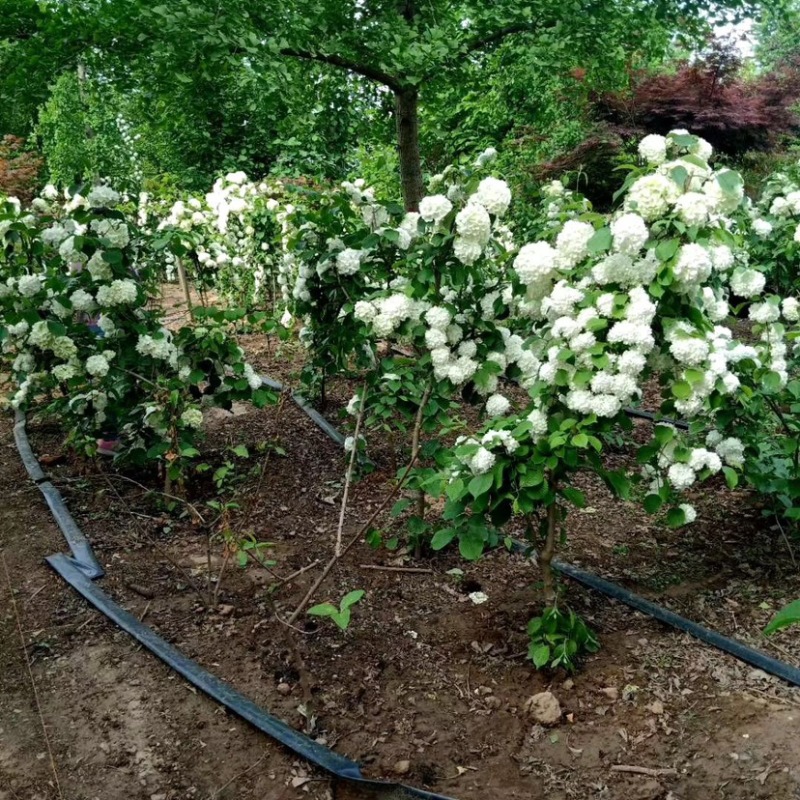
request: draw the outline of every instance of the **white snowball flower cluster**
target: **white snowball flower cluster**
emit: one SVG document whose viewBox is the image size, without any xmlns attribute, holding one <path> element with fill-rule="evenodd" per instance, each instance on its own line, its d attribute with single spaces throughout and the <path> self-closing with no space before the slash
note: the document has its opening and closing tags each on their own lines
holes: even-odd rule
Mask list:
<svg viewBox="0 0 800 800">
<path fill-rule="evenodd" d="M 109 208 L 117 205 L 120 201 L 120 194 L 108 186 L 95 186 L 90 191 L 86 198 L 89 206 L 95 208 Z"/>
<path fill-rule="evenodd" d="M 646 161 L 651 164 L 659 165 L 664 163 L 667 158 L 667 139 L 663 136 L 655 134 L 651 134 L 644 137 L 640 142 L 638 146 L 639 155 Z"/>
<path fill-rule="evenodd" d="M 444 195 L 434 195 L 425 197 L 420 201 L 419 208 L 419 214 L 423 220 L 439 225 L 452 210 L 453 206 L 452 202 Z"/>
<path fill-rule="evenodd" d="M 613 220 L 610 226 L 613 239 L 614 250 L 629 256 L 636 256 L 645 245 L 649 237 L 649 231 L 643 218 L 636 213 L 626 213 Z"/>
<path fill-rule="evenodd" d="M 180 415 L 180 420 L 183 425 L 189 428 L 198 429 L 202 427 L 203 423 L 203 413 L 200 408 L 192 407 L 187 409 Z"/>
<path fill-rule="evenodd" d="M 137 286 L 132 280 L 126 279 L 122 280 L 115 280 L 109 285 L 100 286 L 97 291 L 96 300 L 101 307 L 111 307 L 123 305 L 132 304 L 137 300 Z"/>
<path fill-rule="evenodd" d="M 363 257 L 363 251 L 348 248 L 338 253 L 336 257 L 337 271 L 339 274 L 347 276 L 352 275 L 358 272 L 361 266 L 361 262 Z"/>
<path fill-rule="evenodd" d="M 98 354 L 89 357 L 86 361 L 85 366 L 86 372 L 93 377 L 105 377 L 108 373 L 110 369 L 109 359 L 107 358 L 105 354 Z"/>
<path fill-rule="evenodd" d="M 108 242 L 109 246 L 120 249 L 126 248 L 130 241 L 130 237 L 128 228 L 124 221 L 116 219 L 97 219 L 92 221 L 91 226 L 91 230 L 95 232 L 98 237 Z"/>
<path fill-rule="evenodd" d="M 497 217 L 502 217 L 507 211 L 511 203 L 512 196 L 510 188 L 506 182 L 493 177 L 487 177 L 481 181 L 474 196 L 476 201 L 482 206 L 491 214 Z"/>
</svg>

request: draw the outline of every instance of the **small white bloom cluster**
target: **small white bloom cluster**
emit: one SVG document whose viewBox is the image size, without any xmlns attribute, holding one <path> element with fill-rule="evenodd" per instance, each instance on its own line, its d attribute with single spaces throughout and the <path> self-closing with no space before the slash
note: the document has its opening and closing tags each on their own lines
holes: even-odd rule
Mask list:
<svg viewBox="0 0 800 800">
<path fill-rule="evenodd" d="M 129 305 L 135 303 L 137 298 L 137 286 L 131 279 L 120 279 L 112 281 L 110 285 L 104 285 L 99 287 L 97 291 L 96 298 L 97 303 L 103 308 L 125 305 Z"/>
</svg>

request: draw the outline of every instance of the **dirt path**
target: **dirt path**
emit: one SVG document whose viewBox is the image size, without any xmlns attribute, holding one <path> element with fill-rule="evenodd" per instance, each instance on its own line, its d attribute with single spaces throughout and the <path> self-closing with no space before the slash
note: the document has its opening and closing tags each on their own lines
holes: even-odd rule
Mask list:
<svg viewBox="0 0 800 800">
<path fill-rule="evenodd" d="M 0 550 L 4 554 L 52 752 L 60 791 L 54 774 L 26 666 L 6 577 L 0 563 L 0 800 L 195 800 L 231 800 L 288 800 L 295 797 L 333 798 L 331 782 L 201 695 L 86 604 L 43 563 L 44 556 L 64 550 L 63 541 L 35 487 L 28 480 L 16 456 L 7 417 L 0 422 Z M 355 793 L 339 791 L 336 798 L 355 800 Z M 147 601 L 129 608 L 140 615 Z"/>
</svg>

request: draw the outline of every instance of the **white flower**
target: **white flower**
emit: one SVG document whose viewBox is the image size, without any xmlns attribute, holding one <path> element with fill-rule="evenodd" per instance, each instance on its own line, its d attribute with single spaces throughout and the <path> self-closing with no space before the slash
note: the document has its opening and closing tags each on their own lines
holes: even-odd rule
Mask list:
<svg viewBox="0 0 800 800">
<path fill-rule="evenodd" d="M 342 275 L 352 275 L 358 272 L 360 268 L 363 255 L 363 251 L 347 248 L 337 254 L 336 258 L 337 268 L 337 272 Z"/>
<path fill-rule="evenodd" d="M 96 299 L 100 306 L 107 307 L 135 303 L 137 296 L 137 286 L 133 281 L 127 279 L 123 280 L 114 280 L 109 286 L 99 286 Z"/>
<path fill-rule="evenodd" d="M 98 249 L 89 260 L 87 264 L 87 268 L 93 280 L 99 282 L 112 279 L 113 274 L 110 266 L 103 257 L 103 251 Z"/>
<path fill-rule="evenodd" d="M 709 199 L 707 195 L 699 192 L 689 192 L 679 197 L 675 205 L 675 210 L 679 217 L 689 226 L 700 226 L 705 225 L 708 221 L 710 212 Z"/>
<path fill-rule="evenodd" d="M 497 150 L 493 147 L 488 147 L 480 154 L 476 160 L 476 166 L 481 167 L 485 166 L 492 161 L 497 157 Z"/>
<path fill-rule="evenodd" d="M 20 294 L 24 297 L 32 297 L 38 293 L 43 288 L 43 284 L 41 278 L 35 275 L 24 275 L 19 278 L 17 286 Z"/>
<path fill-rule="evenodd" d="M 733 271 L 730 281 L 730 286 L 732 291 L 737 295 L 744 298 L 750 298 L 761 294 L 764 288 L 766 281 L 764 274 L 752 269 L 745 269 L 739 268 Z"/>
<path fill-rule="evenodd" d="M 556 270 L 556 251 L 548 242 L 540 241 L 522 246 L 513 263 L 513 267 L 522 283 L 528 285 L 539 283 L 550 278 Z"/>
<path fill-rule="evenodd" d="M 470 461 L 470 467 L 474 475 L 484 474 L 488 472 L 494 467 L 496 460 L 495 455 L 490 451 L 484 447 L 480 447 Z"/>
<path fill-rule="evenodd" d="M 793 239 L 795 243 L 800 243 L 800 223 L 795 230 Z"/>
<path fill-rule="evenodd" d="M 595 231 L 591 224 L 575 220 L 568 220 L 564 225 L 556 240 L 556 247 L 560 263 L 568 267 L 574 266 L 588 255 L 588 243 Z"/>
<path fill-rule="evenodd" d="M 441 349 L 447 345 L 447 337 L 444 331 L 434 328 L 429 328 L 425 334 L 425 340 L 426 346 L 431 350 Z"/>
<path fill-rule="evenodd" d="M 538 438 L 546 433 L 548 428 L 546 415 L 539 409 L 533 409 L 528 415 L 526 419 L 532 426 L 531 432 L 534 438 Z"/>
<path fill-rule="evenodd" d="M 82 289 L 78 289 L 70 295 L 70 302 L 75 310 L 89 313 L 95 309 L 96 305 L 93 296 L 88 292 Z"/>
<path fill-rule="evenodd" d="M 365 301 L 357 301 L 354 308 L 354 315 L 357 320 L 364 322 L 371 322 L 375 317 L 377 313 L 377 309 L 372 303 Z"/>
<path fill-rule="evenodd" d="M 643 176 L 636 180 L 629 190 L 625 200 L 625 208 L 637 212 L 647 221 L 651 221 L 665 214 L 672 203 L 676 201 L 680 195 L 680 189 L 674 181 L 662 174 L 651 174 Z"/>
<path fill-rule="evenodd" d="M 347 413 L 352 416 L 356 416 L 358 413 L 361 401 L 361 397 L 358 395 L 354 395 L 348 402 L 346 408 Z"/>
<path fill-rule="evenodd" d="M 679 491 L 688 488 L 693 485 L 696 479 L 695 471 L 687 464 L 681 463 L 675 463 L 670 466 L 667 473 L 667 477 L 674 488 Z"/>
<path fill-rule="evenodd" d="M 263 383 L 261 376 L 257 374 L 251 364 L 245 362 L 243 372 L 244 376 L 248 382 L 249 387 L 252 391 L 256 391 L 262 387 Z"/>
<path fill-rule="evenodd" d="M 639 144 L 638 149 L 639 155 L 646 161 L 651 164 L 659 165 L 666 161 L 667 155 L 667 141 L 665 137 L 655 134 L 651 134 L 644 137 Z"/>
<path fill-rule="evenodd" d="M 123 221 L 116 219 L 107 219 L 97 220 L 92 220 L 91 229 L 96 232 L 99 238 L 106 240 L 111 247 L 121 249 L 126 247 L 130 240 L 128 228 Z"/>
<path fill-rule="evenodd" d="M 479 242 L 461 237 L 457 237 L 453 244 L 453 249 L 455 257 L 464 264 L 470 266 L 476 262 L 483 252 L 483 247 Z"/>
<path fill-rule="evenodd" d="M 753 232 L 761 239 L 769 237 L 773 230 L 772 224 L 768 221 L 764 219 L 758 218 L 753 221 Z"/>
<path fill-rule="evenodd" d="M 695 366 L 703 363 L 709 354 L 709 344 L 705 340 L 691 337 L 677 338 L 670 343 L 670 353 L 674 356 L 677 361 L 690 366 Z"/>
<path fill-rule="evenodd" d="M 696 510 L 692 505 L 688 504 L 681 504 L 678 506 L 684 515 L 684 524 L 690 524 L 696 520 L 697 514 Z"/>
<path fill-rule="evenodd" d="M 478 243 L 483 247 L 488 243 L 491 233 L 491 221 L 488 211 L 484 206 L 477 203 L 469 203 L 458 213 L 455 219 L 456 230 L 465 239 Z"/>
<path fill-rule="evenodd" d="M 726 245 L 717 245 L 709 247 L 713 268 L 719 272 L 724 272 L 734 265 L 734 256 L 732 250 Z"/>
<path fill-rule="evenodd" d="M 500 394 L 493 394 L 486 400 L 486 412 L 489 417 L 500 417 L 506 415 L 510 408 L 510 402 L 506 397 Z"/>
<path fill-rule="evenodd" d="M 712 271 L 712 263 L 709 251 L 701 245 L 690 243 L 681 246 L 678 255 L 678 259 L 674 267 L 675 277 L 683 284 L 688 286 L 704 282 L 710 275 Z"/>
<path fill-rule="evenodd" d="M 95 377 L 104 377 L 109 373 L 110 366 L 106 358 L 102 355 L 93 355 L 86 360 L 85 367 L 88 374 Z"/>
<path fill-rule="evenodd" d="M 782 312 L 786 321 L 794 323 L 800 321 L 800 301 L 793 297 L 783 299 L 782 304 Z"/>
<path fill-rule="evenodd" d="M 649 236 L 649 232 L 646 223 L 640 215 L 633 213 L 626 213 L 616 219 L 611 223 L 610 227 L 613 238 L 613 246 L 616 251 L 632 256 L 637 254 L 644 246 Z"/>
<path fill-rule="evenodd" d="M 442 194 L 424 197 L 420 202 L 419 209 L 420 216 L 427 222 L 432 222 L 438 225 L 451 211 L 453 207 L 451 201 Z"/>
<path fill-rule="evenodd" d="M 197 429 L 203 426 L 203 414 L 201 409 L 193 407 L 185 410 L 181 415 L 180 420 L 184 426 Z"/>
<path fill-rule="evenodd" d="M 449 311 L 445 308 L 440 306 L 434 306 L 428 310 L 425 316 L 425 320 L 431 328 L 442 330 L 446 330 L 451 321 L 452 318 Z"/>
<path fill-rule="evenodd" d="M 766 324 L 777 322 L 780 316 L 780 307 L 776 304 L 766 302 L 762 303 L 755 303 L 749 307 L 749 319 L 757 323 Z"/>
<path fill-rule="evenodd" d="M 71 364 L 61 364 L 54 366 L 52 371 L 55 378 L 61 382 L 69 380 L 76 376 L 76 368 Z"/>
<path fill-rule="evenodd" d="M 120 201 L 120 194 L 107 186 L 95 186 L 89 193 L 87 197 L 87 201 L 90 207 L 98 208 L 115 206 Z"/>
<path fill-rule="evenodd" d="M 715 443 L 715 450 L 725 463 L 732 467 L 736 468 L 741 467 L 744 463 L 744 446 L 740 439 L 730 437 Z"/>
<path fill-rule="evenodd" d="M 482 604 L 488 601 L 488 595 L 480 591 L 476 591 L 469 594 L 468 597 L 473 604 L 478 605 Z"/>
<path fill-rule="evenodd" d="M 475 194 L 474 197 L 488 212 L 498 217 L 502 217 L 508 209 L 512 198 L 510 188 L 506 182 L 493 177 L 487 177 L 481 181 Z"/>
</svg>

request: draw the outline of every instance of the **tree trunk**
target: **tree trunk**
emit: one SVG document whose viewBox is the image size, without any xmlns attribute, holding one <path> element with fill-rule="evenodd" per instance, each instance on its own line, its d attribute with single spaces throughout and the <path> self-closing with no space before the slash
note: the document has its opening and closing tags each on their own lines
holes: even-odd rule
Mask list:
<svg viewBox="0 0 800 800">
<path fill-rule="evenodd" d="M 411 88 L 395 93 L 396 108 L 397 142 L 400 165 L 401 182 L 404 204 L 407 211 L 417 211 L 424 192 L 419 145 L 418 89 Z"/>
<path fill-rule="evenodd" d="M 547 530 L 545 543 L 538 558 L 543 580 L 543 593 L 545 605 L 549 607 L 555 606 L 556 596 L 555 578 L 552 565 L 552 561 L 555 554 L 556 539 L 558 523 L 558 506 L 554 499 L 547 512 Z"/>
</svg>

